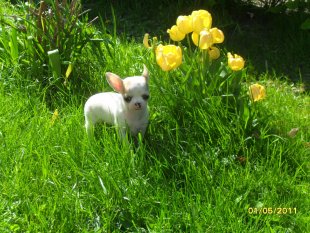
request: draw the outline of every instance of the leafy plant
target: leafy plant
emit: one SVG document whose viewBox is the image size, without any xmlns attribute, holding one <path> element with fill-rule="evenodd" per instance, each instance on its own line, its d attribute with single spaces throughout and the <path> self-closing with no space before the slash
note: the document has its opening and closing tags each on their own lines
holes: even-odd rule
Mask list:
<svg viewBox="0 0 310 233">
<path fill-rule="evenodd" d="M 175 99 L 175 94 L 180 100 L 176 109 L 180 105 L 189 106 L 204 106 L 203 102 L 219 103 L 220 108 L 224 109 L 229 117 L 238 120 L 240 124 L 244 126 L 244 130 L 248 130 L 247 128 L 255 118 L 256 114 L 251 102 L 260 100 L 264 98 L 264 94 L 260 95 L 261 98 L 252 98 L 246 86 L 247 76 L 244 59 L 239 55 L 224 51 L 222 53 L 217 46 L 224 41 L 224 33 L 216 27 L 212 26 L 212 16 L 207 10 L 198 10 L 187 16 L 179 16 L 174 26 L 167 30 L 171 40 L 178 43 L 165 45 L 161 44 L 157 44 L 156 39 L 151 41 L 149 46 L 148 33 L 145 37 L 143 42 L 146 47 L 154 50 L 154 58 L 156 62 L 165 73 L 158 76 L 164 76 L 164 82 L 155 80 L 159 90 L 164 86 L 159 83 L 164 83 L 167 91 L 161 96 L 166 96 L 173 95 L 169 98 L 165 98 L 168 105 L 170 104 L 170 99 Z M 182 46 L 181 41 L 187 37 L 187 46 Z M 224 52 L 228 55 L 221 56 Z M 253 88 L 250 91 L 251 94 Z"/>
<path fill-rule="evenodd" d="M 33 1 L 18 4 L 19 11 L 19 15 L 9 15 L 3 14 L 1 18 L 1 23 L 2 31 L 0 39 L 0 46 L 8 56 L 4 55 L 1 59 L 7 64 L 19 64 L 19 68 L 23 67 L 30 71 L 30 74 L 37 73 L 35 79 L 40 81 L 45 86 L 56 86 L 60 87 L 63 83 L 68 84 L 68 80 L 75 63 L 79 60 L 84 48 L 92 50 L 94 54 L 100 57 L 100 61 L 104 62 L 105 56 L 100 45 L 100 42 L 109 43 L 108 35 L 101 34 L 98 36 L 104 36 L 104 39 L 98 37 L 97 31 L 93 29 L 92 24 L 98 17 L 88 21 L 88 14 L 89 10 L 83 10 L 80 0 L 75 0 L 69 1 L 65 0 L 59 1 L 51 1 L 45 0 L 37 4 Z"/>
</svg>

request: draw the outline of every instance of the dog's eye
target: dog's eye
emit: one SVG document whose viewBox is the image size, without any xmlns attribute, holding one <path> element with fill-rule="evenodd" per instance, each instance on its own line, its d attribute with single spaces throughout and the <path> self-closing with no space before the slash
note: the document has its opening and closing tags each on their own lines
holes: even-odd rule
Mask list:
<svg viewBox="0 0 310 233">
<path fill-rule="evenodd" d="M 143 96 L 142 94 L 142 98 L 145 100 L 148 100 L 149 99 L 149 95 L 145 94 Z"/>
<path fill-rule="evenodd" d="M 124 98 L 125 102 L 129 103 L 132 99 L 132 97 L 130 96 L 125 96 Z"/>
</svg>

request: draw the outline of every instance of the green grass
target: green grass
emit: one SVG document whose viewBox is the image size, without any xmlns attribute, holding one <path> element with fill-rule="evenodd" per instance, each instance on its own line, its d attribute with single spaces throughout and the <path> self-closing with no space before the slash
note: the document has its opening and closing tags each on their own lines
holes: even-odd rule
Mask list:
<svg viewBox="0 0 310 233">
<path fill-rule="evenodd" d="M 114 56 L 108 56 L 104 68 L 87 50 L 80 61 L 83 77 L 83 88 L 80 92 L 68 89 L 56 92 L 47 100 L 45 89 L 30 80 L 24 80 L 23 73 L 18 68 L 14 71 L 2 68 L 0 78 L 0 232 L 308 232 L 310 219 L 309 144 L 309 94 L 297 91 L 300 85 L 278 80 L 278 76 L 265 73 L 260 76 L 260 83 L 266 86 L 267 98 L 250 107 L 257 109 L 250 127 L 245 128 L 243 120 L 228 110 L 223 102 L 197 93 L 194 98 L 202 100 L 194 103 L 180 93 L 181 87 L 173 86 L 180 73 L 173 71 L 168 79 L 153 61 L 150 54 L 139 41 L 126 41 L 115 39 L 111 48 Z M 111 71 L 124 77 L 141 73 L 143 63 L 147 65 L 151 75 L 150 124 L 144 140 L 138 144 L 121 142 L 111 128 L 97 127 L 96 140 L 89 141 L 84 128 L 83 105 L 90 94 L 109 89 L 104 79 L 104 72 Z M 292 213 L 280 214 L 249 213 L 249 208 L 291 208 Z M 297 126 L 299 130 L 293 139 L 286 134 Z M 52 124 L 52 117 L 56 108 L 60 114 Z M 166 101 L 161 93 L 166 93 L 170 100 Z M 81 74 L 74 70 L 77 80 Z M 249 72 L 247 80 L 254 80 Z M 193 96 L 185 91 L 187 97 Z"/>
</svg>

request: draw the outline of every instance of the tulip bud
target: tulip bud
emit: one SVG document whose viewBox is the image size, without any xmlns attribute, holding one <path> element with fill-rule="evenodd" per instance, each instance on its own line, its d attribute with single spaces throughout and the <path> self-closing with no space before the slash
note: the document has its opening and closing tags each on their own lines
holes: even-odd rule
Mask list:
<svg viewBox="0 0 310 233">
<path fill-rule="evenodd" d="M 209 57 L 213 60 L 215 60 L 219 58 L 220 56 L 220 50 L 216 47 L 210 47 L 208 50 Z"/>
<path fill-rule="evenodd" d="M 267 96 L 266 95 L 265 87 L 261 85 L 257 84 L 254 84 L 249 87 L 250 95 L 251 99 L 255 102 L 263 99 Z"/>
<path fill-rule="evenodd" d="M 149 46 L 149 40 L 148 42 L 149 38 L 149 34 L 147 33 L 145 33 L 143 40 L 143 45 L 147 48 L 151 48 L 150 44 Z"/>
<path fill-rule="evenodd" d="M 240 56 L 236 54 L 232 55 L 230 52 L 227 54 L 228 60 L 228 66 L 234 71 L 239 71 L 239 70 L 243 69 L 244 65 L 244 59 Z"/>
</svg>

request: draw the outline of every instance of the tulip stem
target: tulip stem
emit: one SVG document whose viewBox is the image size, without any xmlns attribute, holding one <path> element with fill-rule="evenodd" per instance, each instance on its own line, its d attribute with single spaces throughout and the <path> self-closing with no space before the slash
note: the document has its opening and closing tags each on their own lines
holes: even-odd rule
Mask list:
<svg viewBox="0 0 310 233">
<path fill-rule="evenodd" d="M 192 56 L 191 40 L 190 42 L 190 39 L 189 34 L 186 35 L 189 51 Z"/>
</svg>

